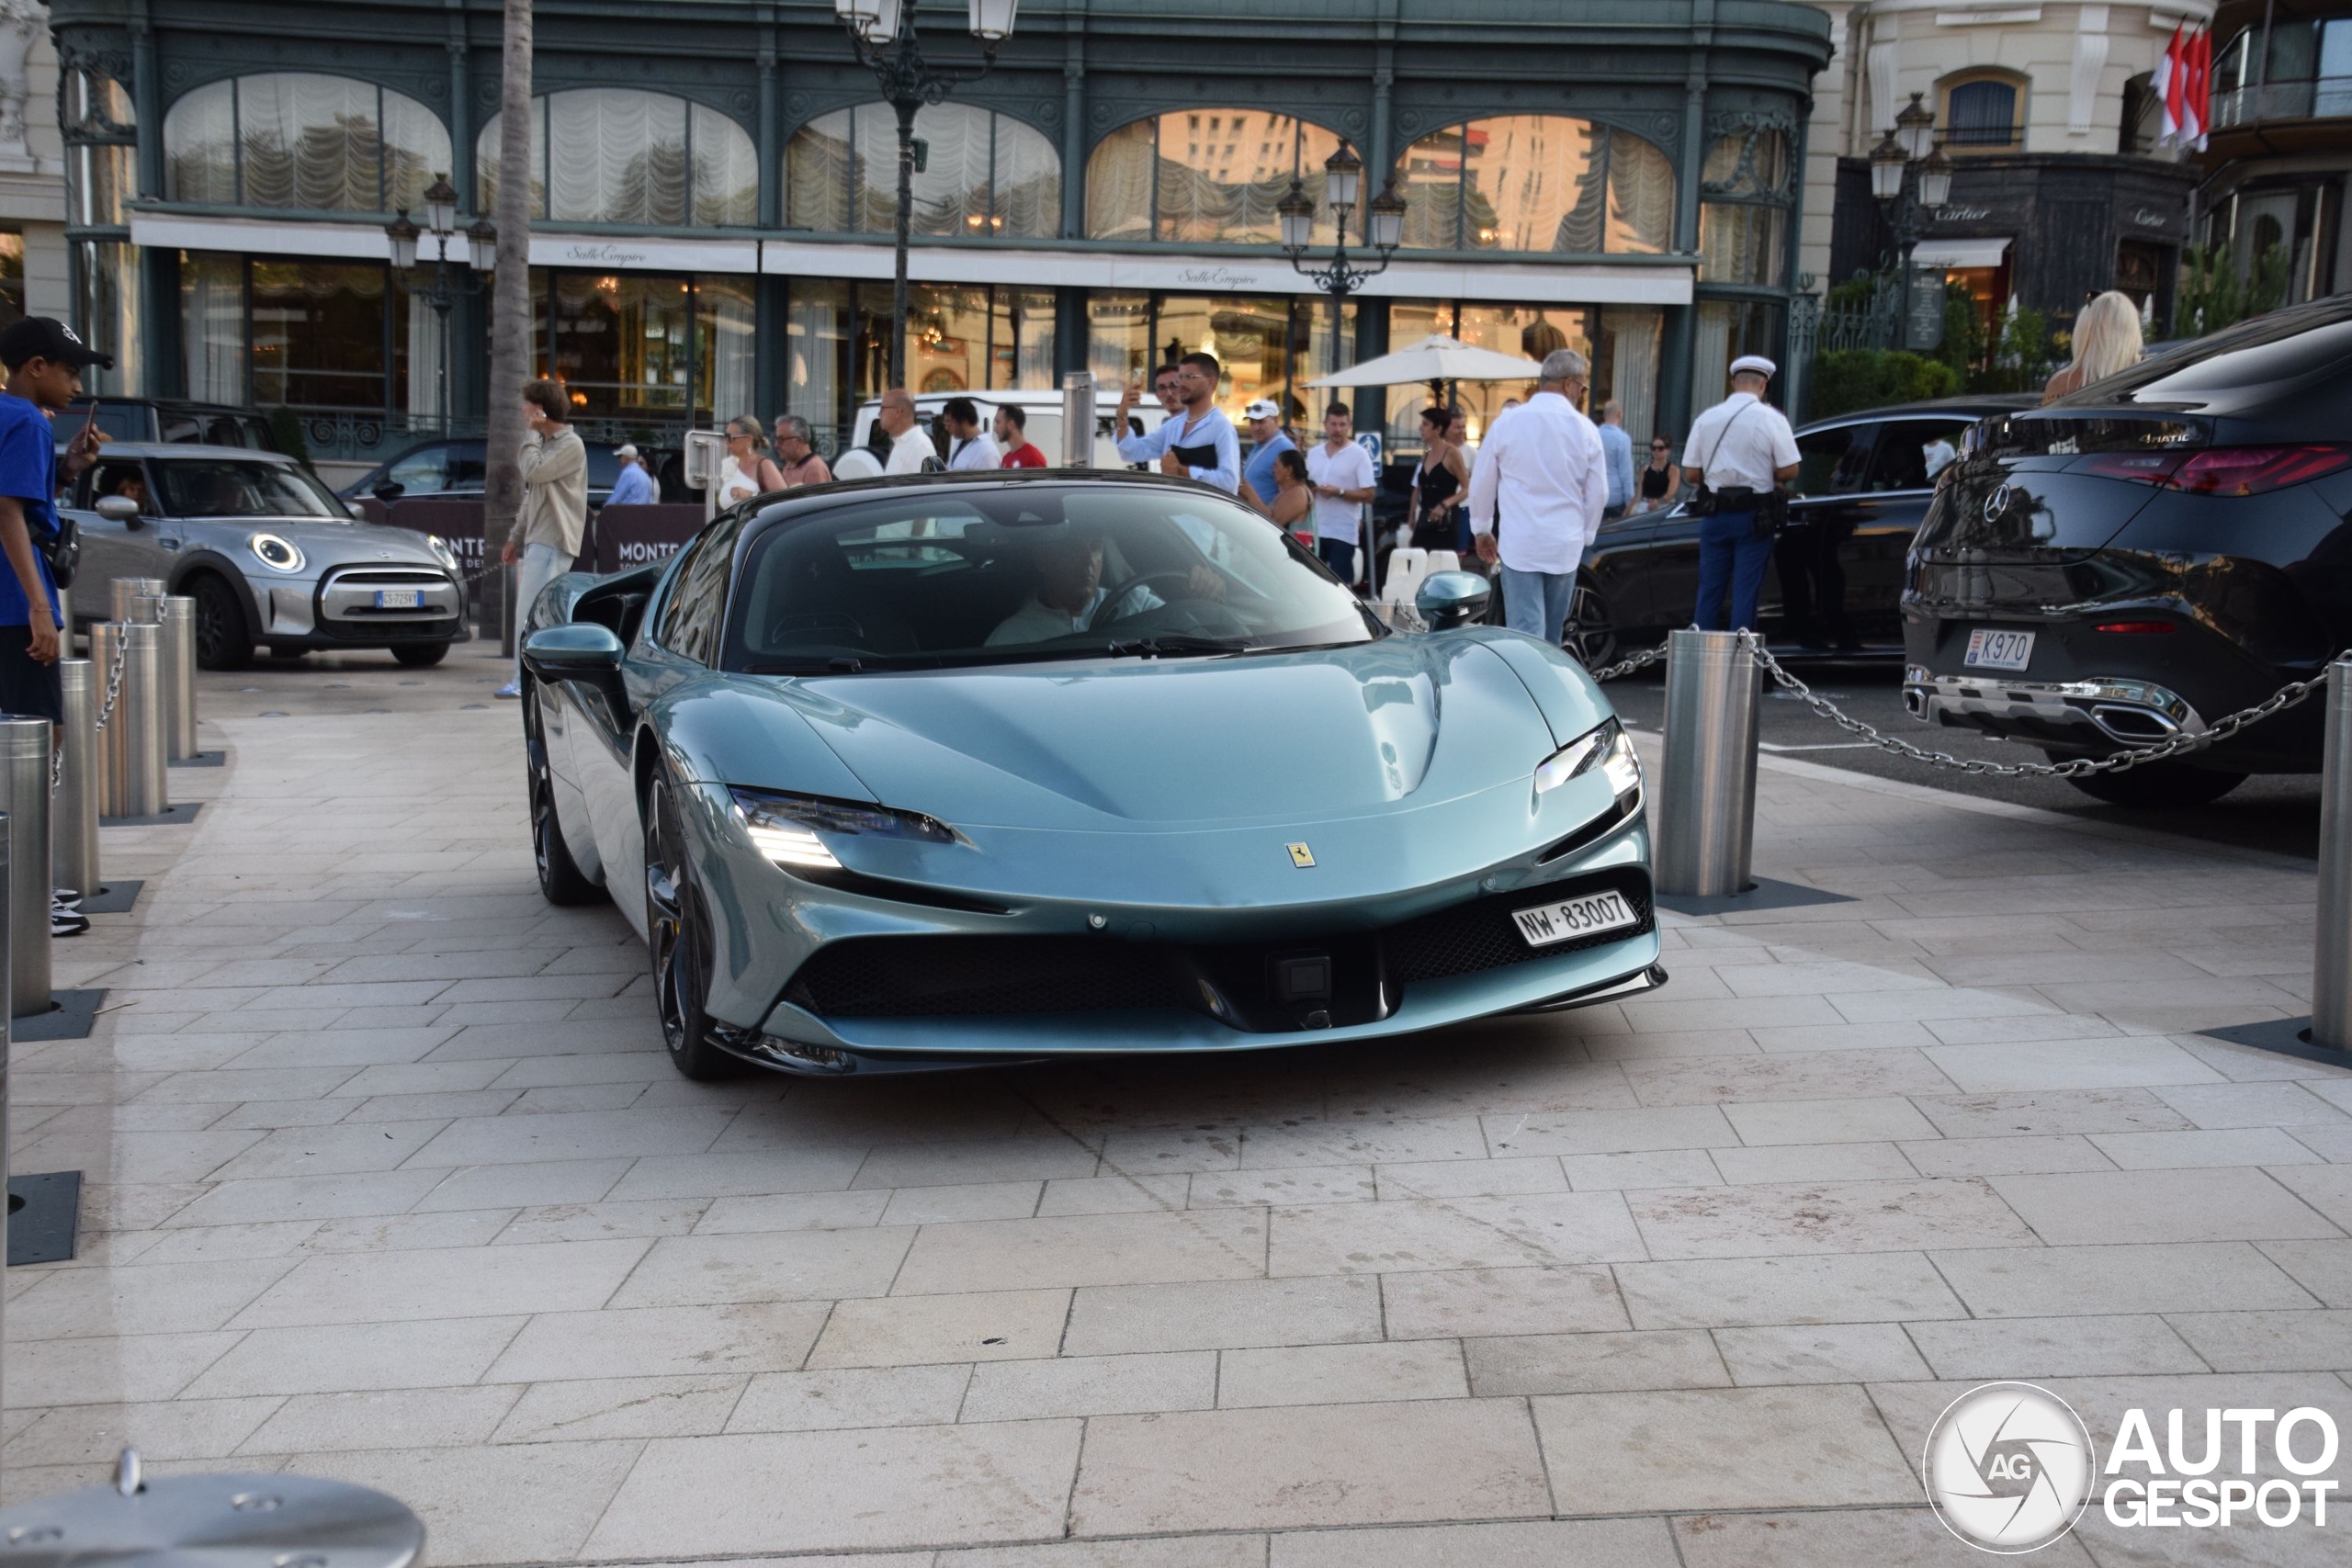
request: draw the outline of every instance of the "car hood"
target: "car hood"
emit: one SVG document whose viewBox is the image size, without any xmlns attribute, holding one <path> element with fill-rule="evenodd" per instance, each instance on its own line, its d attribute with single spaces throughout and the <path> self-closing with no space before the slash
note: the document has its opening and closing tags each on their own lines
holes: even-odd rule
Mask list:
<svg viewBox="0 0 2352 1568">
<path fill-rule="evenodd" d="M 773 701 L 791 705 L 877 801 L 962 825 L 1102 831 L 1171 829 L 1383 815 L 1450 801 L 1529 776 L 1555 743 L 1528 685 L 1498 653 L 1472 638 L 1396 637 L 1340 649 L 1228 659 L 1100 660 L 940 672 L 829 677 L 765 682 Z"/>
<path fill-rule="evenodd" d="M 404 564 L 426 564 L 440 570 L 441 564 L 425 541 L 426 536 L 414 530 L 380 525 L 308 518 L 240 518 L 185 519 L 188 529 L 243 537 L 257 533 L 270 533 L 295 544 L 314 561 L 324 559 L 339 563 L 381 559 Z"/>
</svg>

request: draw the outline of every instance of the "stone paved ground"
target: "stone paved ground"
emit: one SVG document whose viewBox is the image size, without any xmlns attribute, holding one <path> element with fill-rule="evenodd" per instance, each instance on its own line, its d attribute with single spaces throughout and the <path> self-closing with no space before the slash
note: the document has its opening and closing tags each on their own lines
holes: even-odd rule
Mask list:
<svg viewBox="0 0 2352 1568">
<path fill-rule="evenodd" d="M 109 871 L 150 878 L 139 908 L 60 952 L 61 981 L 108 990 L 94 1039 L 17 1048 L 15 1168 L 88 1172 L 83 1252 L 71 1265 L 8 1270 L 6 1490 L 12 1500 L 94 1481 L 126 1439 L 161 1469 L 299 1469 L 387 1487 L 426 1515 L 436 1564 L 812 1556 L 877 1568 L 1598 1563 L 1627 1568 L 1973 1562 L 1924 1508 L 1913 1464 L 1935 1413 L 1978 1381 L 2030 1376 L 2073 1400 L 2105 1443 L 2125 1407 L 2318 1405 L 2352 1423 L 2352 1077 L 2188 1033 L 2305 1007 L 2313 881 L 2308 863 L 2206 850 L 1768 761 L 1758 869 L 1854 896 L 1850 903 L 1672 926 L 1663 994 L 1566 1016 L 1498 1022 L 1391 1046 L 871 1081 L 684 1083 L 659 1055 L 640 952 L 611 909 L 551 910 L 531 885 L 514 711 L 482 706 L 492 666 L 465 656 L 427 678 L 361 660 L 208 682 L 208 725 L 232 765 L 173 780 L 215 795 L 192 828 L 107 831 Z M 2040 1562 L 2343 1562 L 2328 1531 L 2117 1531 L 2093 1515 Z"/>
</svg>

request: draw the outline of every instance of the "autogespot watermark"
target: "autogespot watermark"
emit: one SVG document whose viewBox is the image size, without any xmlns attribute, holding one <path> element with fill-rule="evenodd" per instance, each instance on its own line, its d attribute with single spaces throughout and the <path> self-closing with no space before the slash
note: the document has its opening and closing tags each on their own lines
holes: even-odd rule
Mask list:
<svg viewBox="0 0 2352 1568">
<path fill-rule="evenodd" d="M 2202 1412 L 2201 1434 L 2188 1412 L 2177 1408 L 2163 1414 L 2164 1442 L 2143 1409 L 2126 1410 L 2103 1467 L 2086 1427 L 2065 1402 L 2037 1385 L 2005 1381 L 1973 1388 L 1949 1405 L 1930 1430 L 1923 1458 L 1923 1481 L 1938 1517 L 1959 1539 L 1988 1553 L 2018 1554 L 2038 1551 L 2072 1530 L 2097 1495 L 2108 1523 L 2120 1528 L 2219 1528 L 2253 1523 L 2276 1529 L 2294 1524 L 2308 1512 L 2312 1526 L 2326 1527 L 2328 1499 L 2339 1483 L 2322 1479 L 2338 1455 L 2338 1432 L 2332 1416 L 2321 1409 L 2213 1408 Z"/>
</svg>

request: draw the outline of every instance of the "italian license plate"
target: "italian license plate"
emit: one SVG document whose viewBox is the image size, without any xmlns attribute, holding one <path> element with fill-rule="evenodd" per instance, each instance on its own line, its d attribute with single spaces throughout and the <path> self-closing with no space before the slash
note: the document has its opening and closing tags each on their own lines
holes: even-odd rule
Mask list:
<svg viewBox="0 0 2352 1568">
<path fill-rule="evenodd" d="M 1515 910 L 1512 917 L 1525 942 L 1533 948 L 1638 924 L 1639 918 L 1621 893 L 1611 890 Z"/>
<path fill-rule="evenodd" d="M 2023 671 L 2029 668 L 2036 637 L 2034 632 L 1978 629 L 1971 632 L 1963 661 L 1966 668 L 2015 671 Z"/>
<path fill-rule="evenodd" d="M 405 589 L 386 589 L 376 591 L 375 604 L 378 609 L 414 609 L 422 606 L 422 589 L 409 588 Z"/>
</svg>

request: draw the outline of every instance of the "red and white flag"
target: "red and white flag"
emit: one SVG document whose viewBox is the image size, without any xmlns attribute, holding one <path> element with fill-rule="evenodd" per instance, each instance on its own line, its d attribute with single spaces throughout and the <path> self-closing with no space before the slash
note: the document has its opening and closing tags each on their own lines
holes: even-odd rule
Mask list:
<svg viewBox="0 0 2352 1568">
<path fill-rule="evenodd" d="M 2183 27 L 2177 27 L 2152 77 L 2158 99 L 2160 117 L 2156 145 L 2163 148 L 2181 142 L 2186 102 L 2188 49 Z"/>
<path fill-rule="evenodd" d="M 2210 28 L 2199 28 L 2188 47 L 2187 81 L 2183 133 L 2198 151 L 2205 150 L 2210 126 L 2211 98 L 2211 59 Z"/>
<path fill-rule="evenodd" d="M 2156 145 L 2204 148 L 2210 125 L 2211 29 L 2188 30 L 2185 24 L 2177 28 L 2152 77 L 2160 106 L 2160 122 Z"/>
</svg>

